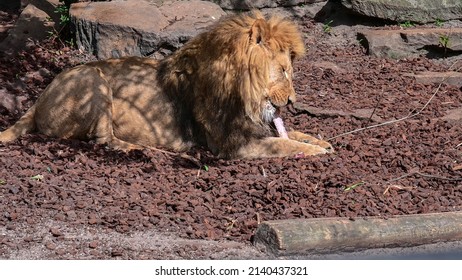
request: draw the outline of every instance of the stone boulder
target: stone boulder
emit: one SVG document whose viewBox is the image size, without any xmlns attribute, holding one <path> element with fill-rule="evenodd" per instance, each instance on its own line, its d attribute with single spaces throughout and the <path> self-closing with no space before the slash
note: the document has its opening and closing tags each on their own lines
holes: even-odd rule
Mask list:
<svg viewBox="0 0 462 280">
<path fill-rule="evenodd" d="M 426 55 L 430 57 L 442 57 L 446 55 L 462 55 L 462 28 L 417 28 L 415 29 L 391 30 L 366 30 L 358 32 L 358 37 L 363 45 L 367 46 L 368 54 L 377 57 L 388 57 L 396 59 Z"/>
<path fill-rule="evenodd" d="M 8 30 L 8 34 L 0 44 L 0 51 L 10 54 L 27 48 L 35 44 L 36 41 L 40 41 L 50 36 L 50 32 L 54 32 L 56 24 L 53 19 L 56 18 L 56 13 L 54 13 L 55 7 L 59 4 L 59 0 L 36 0 L 31 2 L 23 10 L 14 26 Z"/>
<path fill-rule="evenodd" d="M 35 6 L 46 13 L 55 23 L 59 24 L 60 22 L 61 14 L 57 12 L 56 8 L 60 5 L 65 5 L 59 0 L 22 0 L 20 4 L 24 7 L 30 4 L 34 5 Z"/>
<path fill-rule="evenodd" d="M 225 12 L 216 4 L 205 1 L 179 1 L 166 3 L 160 6 L 144 1 L 114 1 L 110 2 L 86 2 L 73 4 L 70 10 L 71 20 L 76 29 L 76 43 L 79 48 L 94 54 L 99 59 L 127 56 L 148 56 L 161 57 L 170 53 L 180 47 L 187 41 L 223 16 Z"/>
<path fill-rule="evenodd" d="M 23 109 L 22 102 L 27 99 L 25 96 L 16 95 L 11 93 L 6 89 L 1 86 L 0 87 L 0 108 L 3 108 L 12 113 L 17 113 Z"/>
<path fill-rule="evenodd" d="M 270 0 L 210 0 L 217 4 L 224 9 L 229 10 L 246 10 L 266 8 L 286 7 L 290 7 L 300 5 L 298 6 L 322 2 L 326 2 L 326 0 L 274 0 L 276 1 Z"/>
<path fill-rule="evenodd" d="M 448 21 L 446 20 L 462 19 L 462 0 L 447 0 L 443 1 L 439 0 L 342 0 L 343 5 L 357 13 L 367 16 L 401 22 L 409 21 L 419 23 L 433 22 L 437 20 Z"/>
</svg>

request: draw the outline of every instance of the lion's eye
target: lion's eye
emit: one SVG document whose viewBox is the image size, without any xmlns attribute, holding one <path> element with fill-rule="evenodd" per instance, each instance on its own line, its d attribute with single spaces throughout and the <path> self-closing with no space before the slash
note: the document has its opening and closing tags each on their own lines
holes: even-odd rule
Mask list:
<svg viewBox="0 0 462 280">
<path fill-rule="evenodd" d="M 283 73 L 286 79 L 289 79 L 289 75 L 287 71 L 283 69 Z"/>
</svg>

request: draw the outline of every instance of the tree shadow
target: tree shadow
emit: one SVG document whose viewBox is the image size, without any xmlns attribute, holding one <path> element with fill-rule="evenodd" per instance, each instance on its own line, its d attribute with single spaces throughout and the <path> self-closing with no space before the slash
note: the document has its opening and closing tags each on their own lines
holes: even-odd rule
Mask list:
<svg viewBox="0 0 462 280">
<path fill-rule="evenodd" d="M 19 0 L 7 0 L 3 1 L 0 1 L 0 11 L 10 12 L 14 12 L 14 13 L 18 12 L 21 7 L 21 1 Z"/>
<path fill-rule="evenodd" d="M 444 47 L 440 45 L 428 45 L 421 48 L 417 49 L 419 51 L 423 50 L 427 52 L 426 53 L 425 56 L 430 59 L 443 59 L 451 57 L 460 56 L 462 56 L 462 51 L 454 50 L 451 49 L 447 47 Z"/>
<path fill-rule="evenodd" d="M 41 41 L 49 37 L 51 33 L 57 25 L 56 22 L 59 22 L 59 14 L 54 13 L 55 7 L 46 1 L 31 1 L 31 5 L 29 5 L 23 10 L 14 24 L 8 31 L 7 34 L 3 34 L 3 39 L 0 43 L 0 55 L 12 55 L 17 53 L 22 50 L 28 49 L 36 43 L 36 41 Z M 42 13 L 44 11 L 51 20 L 47 20 L 43 18 Z"/>
</svg>

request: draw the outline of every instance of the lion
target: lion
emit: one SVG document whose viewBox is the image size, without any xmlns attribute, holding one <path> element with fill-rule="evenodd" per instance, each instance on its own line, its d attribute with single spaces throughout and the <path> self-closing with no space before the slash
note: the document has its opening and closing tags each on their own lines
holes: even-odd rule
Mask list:
<svg viewBox="0 0 462 280">
<path fill-rule="evenodd" d="M 126 151 L 145 148 L 170 150 L 176 152 L 184 152 L 195 146 L 202 146 L 221 158 L 233 159 L 250 158 L 283 157 L 298 155 L 312 156 L 334 151 L 329 143 L 298 131 L 288 131 L 286 137 L 279 137 L 273 120 L 279 117 L 280 108 L 296 101 L 296 96 L 292 81 L 293 71 L 292 62 L 304 55 L 305 49 L 301 34 L 293 22 L 276 16 L 267 19 L 259 12 L 252 13 L 229 16 L 220 20 L 208 30 L 193 38 L 171 55 L 160 60 L 137 57 L 116 58 L 84 64 L 63 72 L 54 79 L 28 111 L 12 126 L 0 134 L 0 142 L 12 141 L 25 134 L 36 132 L 52 137 L 92 140 L 115 149 Z"/>
</svg>

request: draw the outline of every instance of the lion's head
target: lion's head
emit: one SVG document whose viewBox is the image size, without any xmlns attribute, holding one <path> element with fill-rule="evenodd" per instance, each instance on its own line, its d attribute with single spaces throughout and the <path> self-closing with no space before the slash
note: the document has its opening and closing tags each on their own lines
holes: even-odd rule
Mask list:
<svg viewBox="0 0 462 280">
<path fill-rule="evenodd" d="M 267 21 L 259 11 L 252 14 L 242 15 L 223 22 L 217 26 L 215 36 L 216 40 L 222 40 L 221 44 L 227 46 L 221 57 L 230 61 L 235 68 L 228 67 L 226 76 L 233 76 L 236 84 L 237 91 L 243 101 L 246 115 L 256 122 L 262 121 L 267 122 L 271 121 L 277 108 L 295 101 L 295 93 L 292 82 L 293 71 L 292 64 L 293 60 L 302 56 L 305 51 L 302 37 L 295 24 L 282 18 L 272 17 Z M 227 92 L 231 95 L 236 92 Z"/>
<path fill-rule="evenodd" d="M 193 82 L 198 82 L 202 85 L 190 85 L 199 91 L 194 96 L 200 95 L 204 92 L 210 92 L 209 97 L 218 103 L 217 97 L 225 103 L 231 104 L 230 99 L 240 99 L 245 110 L 245 114 L 255 122 L 268 121 L 275 108 L 283 106 L 291 101 L 295 101 L 295 94 L 292 83 L 293 70 L 292 65 L 293 60 L 302 56 L 305 50 L 301 34 L 293 22 L 277 17 L 273 17 L 267 20 L 260 12 L 254 11 L 253 13 L 230 17 L 217 23 L 210 31 L 205 32 L 193 39 L 171 57 L 170 63 L 176 64 L 174 71 L 177 75 L 174 85 Z"/>
<path fill-rule="evenodd" d="M 208 142 L 214 142 L 218 145 L 230 145 L 229 151 L 251 138 L 265 137 L 270 135 L 268 123 L 273 119 L 277 109 L 295 100 L 295 94 L 292 83 L 293 70 L 292 65 L 293 60 L 302 56 L 305 50 L 301 34 L 293 22 L 277 17 L 266 19 L 259 11 L 229 17 L 219 21 L 207 31 L 195 37 L 161 63 L 159 72 L 164 89 L 171 92 L 171 96 L 177 96 L 178 100 L 187 104 L 191 111 L 185 114 L 190 114 L 208 136 Z M 218 150 L 228 150 L 224 146 Z M 239 132 L 245 135 L 233 135 Z"/>
</svg>

